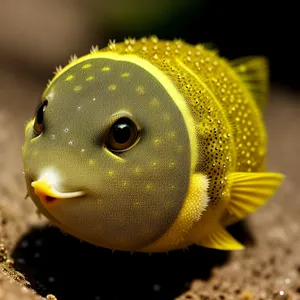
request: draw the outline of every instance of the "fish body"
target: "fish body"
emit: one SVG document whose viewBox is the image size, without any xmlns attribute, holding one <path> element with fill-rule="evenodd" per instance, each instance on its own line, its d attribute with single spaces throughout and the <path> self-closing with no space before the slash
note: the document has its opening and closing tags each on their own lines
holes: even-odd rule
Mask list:
<svg viewBox="0 0 300 300">
<path fill-rule="evenodd" d="M 248 57 L 230 61 L 220 56 L 217 51 L 208 49 L 203 45 L 191 45 L 181 40 L 167 41 L 153 37 L 137 39 L 128 39 L 119 43 L 111 42 L 104 49 L 93 48 L 90 53 L 79 58 L 73 58 L 65 68 L 59 68 L 45 90 L 35 115 L 27 124 L 25 130 L 25 142 L 22 149 L 24 169 L 28 192 L 40 212 L 62 230 L 80 239 L 102 247 L 133 252 L 161 252 L 184 248 L 192 244 L 197 244 L 205 247 L 228 250 L 245 248 L 226 231 L 226 227 L 246 217 L 263 205 L 272 196 L 283 181 L 283 174 L 266 171 L 267 135 L 262 115 L 268 98 L 268 63 L 264 57 Z"/>
</svg>

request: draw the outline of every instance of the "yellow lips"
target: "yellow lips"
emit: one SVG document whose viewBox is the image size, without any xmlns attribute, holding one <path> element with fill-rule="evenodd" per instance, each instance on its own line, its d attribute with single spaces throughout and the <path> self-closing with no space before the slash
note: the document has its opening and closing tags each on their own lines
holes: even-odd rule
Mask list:
<svg viewBox="0 0 300 300">
<path fill-rule="evenodd" d="M 55 200 L 55 199 L 72 198 L 83 196 L 85 193 L 81 191 L 69 192 L 63 193 L 56 190 L 49 182 L 46 177 L 45 177 L 31 183 L 31 185 L 34 189 L 34 193 L 42 200 L 49 202 Z"/>
</svg>

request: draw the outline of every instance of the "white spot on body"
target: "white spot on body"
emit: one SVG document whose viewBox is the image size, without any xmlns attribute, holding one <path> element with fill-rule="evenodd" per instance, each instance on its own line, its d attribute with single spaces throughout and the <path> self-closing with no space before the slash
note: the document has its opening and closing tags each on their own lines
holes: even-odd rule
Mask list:
<svg viewBox="0 0 300 300">
<path fill-rule="evenodd" d="M 115 91 L 117 89 L 117 85 L 115 84 L 111 84 L 108 86 L 108 90 L 113 91 Z"/>
<path fill-rule="evenodd" d="M 134 173 L 139 175 L 140 173 L 141 175 L 142 169 L 140 167 L 136 167 L 134 170 Z"/>
<path fill-rule="evenodd" d="M 78 85 L 76 86 L 75 86 L 73 90 L 76 92 L 80 91 L 82 88 L 82 86 Z"/>
<path fill-rule="evenodd" d="M 153 140 L 153 144 L 156 146 L 158 146 L 162 144 L 162 140 L 160 138 L 156 138 Z"/>
<path fill-rule="evenodd" d="M 91 67 L 93 65 L 89 63 L 86 64 L 85 63 L 82 67 L 82 69 L 87 69 Z"/>
<path fill-rule="evenodd" d="M 169 188 L 171 191 L 175 191 L 176 189 L 175 185 L 170 185 Z"/>
<path fill-rule="evenodd" d="M 69 141 L 68 145 L 71 146 L 73 146 L 73 141 Z"/>
<path fill-rule="evenodd" d="M 49 92 L 49 93 L 45 98 L 50 101 L 53 100 L 53 99 L 55 95 L 54 91 L 53 91 Z"/>
<path fill-rule="evenodd" d="M 176 132 L 174 131 L 170 131 L 172 132 L 168 132 L 167 135 L 169 138 L 174 139 L 176 136 Z"/>
<path fill-rule="evenodd" d="M 95 160 L 91 159 L 89 160 L 88 161 L 89 166 L 90 165 L 94 165 L 95 164 Z"/>
<path fill-rule="evenodd" d="M 122 74 L 121 75 L 122 78 L 126 78 L 130 76 L 130 73 L 126 72 Z"/>
<path fill-rule="evenodd" d="M 174 168 L 176 166 L 176 162 L 173 161 L 169 163 L 169 168 Z"/>
<path fill-rule="evenodd" d="M 145 90 L 143 86 L 137 86 L 136 89 L 137 94 L 140 95 L 144 95 L 145 94 Z"/>
<path fill-rule="evenodd" d="M 153 186 L 150 184 L 146 184 L 146 190 L 148 191 L 152 190 Z"/>
<path fill-rule="evenodd" d="M 74 76 L 72 75 L 68 75 L 65 79 L 65 81 L 70 81 L 74 79 Z"/>
<path fill-rule="evenodd" d="M 108 173 L 109 176 L 113 176 L 115 173 L 115 171 L 113 170 L 109 170 Z"/>
<path fill-rule="evenodd" d="M 94 78 L 94 76 L 89 76 L 84 80 L 88 81 L 92 81 Z"/>
<path fill-rule="evenodd" d="M 160 103 L 157 98 L 154 98 L 150 100 L 150 106 L 155 107 L 159 107 L 160 105 Z"/>
<path fill-rule="evenodd" d="M 151 166 L 154 168 L 155 168 L 159 165 L 158 164 L 156 161 L 152 161 L 154 162 L 151 162 Z"/>
<path fill-rule="evenodd" d="M 70 129 L 66 128 L 64 130 L 65 133 L 69 132 L 69 130 Z"/>
</svg>

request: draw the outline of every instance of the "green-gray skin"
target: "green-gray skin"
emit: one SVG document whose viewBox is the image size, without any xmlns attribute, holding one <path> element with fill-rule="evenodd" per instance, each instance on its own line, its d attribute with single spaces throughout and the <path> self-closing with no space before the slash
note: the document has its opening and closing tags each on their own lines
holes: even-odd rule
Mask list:
<svg viewBox="0 0 300 300">
<path fill-rule="evenodd" d="M 180 211 L 188 190 L 191 164 L 190 143 L 186 124 L 180 110 L 159 81 L 144 69 L 134 63 L 103 58 L 86 60 L 71 67 L 52 83 L 46 96 L 48 103 L 44 112 L 43 131 L 38 137 L 34 132 L 33 126 L 28 126 L 23 151 L 24 170 L 27 183 L 28 193 L 42 214 L 63 230 L 80 239 L 108 248 L 133 251 L 151 244 L 165 233 L 170 228 Z M 116 120 L 124 115 L 133 120 L 139 129 L 140 138 L 132 148 L 121 153 L 113 153 L 108 150 L 105 143 L 108 131 Z M 55 187 L 59 192 L 83 191 L 85 196 L 73 198 L 57 199 L 52 203 L 43 202 L 34 193 L 31 182 L 39 179 L 46 170 L 57 175 Z M 91 66 L 86 69 L 82 67 L 90 62 Z M 72 80 L 66 80 L 69 75 L 73 75 Z"/>
</svg>

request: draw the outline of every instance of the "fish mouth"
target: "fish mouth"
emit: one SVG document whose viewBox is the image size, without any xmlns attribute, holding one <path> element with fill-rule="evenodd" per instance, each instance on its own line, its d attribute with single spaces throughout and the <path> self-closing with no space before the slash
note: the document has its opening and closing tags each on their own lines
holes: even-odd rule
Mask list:
<svg viewBox="0 0 300 300">
<path fill-rule="evenodd" d="M 43 201 L 47 203 L 52 203 L 59 199 L 74 198 L 86 195 L 83 191 L 65 192 L 61 192 L 55 189 L 53 186 L 46 177 L 44 177 L 36 181 L 31 182 L 31 186 L 33 187 L 34 191 L 35 194 Z"/>
</svg>

